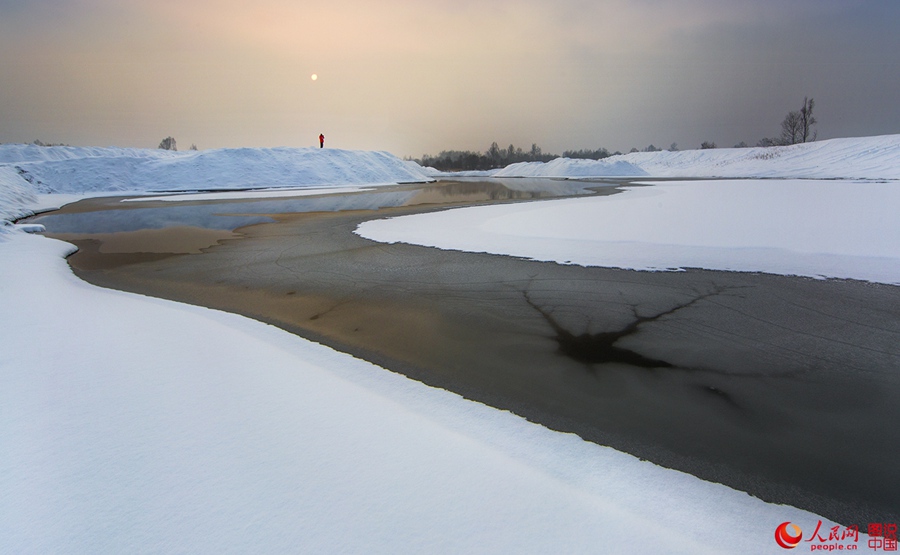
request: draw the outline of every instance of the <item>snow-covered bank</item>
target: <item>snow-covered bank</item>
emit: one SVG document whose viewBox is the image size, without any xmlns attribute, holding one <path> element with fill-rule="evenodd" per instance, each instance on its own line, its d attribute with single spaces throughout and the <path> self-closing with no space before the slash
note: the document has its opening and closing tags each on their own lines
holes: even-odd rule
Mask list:
<svg viewBox="0 0 900 555">
<path fill-rule="evenodd" d="M 31 214 L 30 207 L 34 207 L 38 203 L 38 198 L 30 184 L 24 180 L 14 168 L 0 165 L 0 238 L 12 229 L 10 222 Z"/>
<path fill-rule="evenodd" d="M 632 551 L 678 553 L 779 552 L 772 533 L 786 520 L 812 531 L 819 517 L 790 507 L 770 505 L 736 491 L 647 463 L 421 384 L 260 323 L 226 313 L 97 288 L 75 279 L 62 258 L 72 247 L 46 238 L 16 234 L 0 244 L 0 306 L 17 318 L 0 333 L 0 445 L 0 551 L 20 553 L 257 552 L 591 553 Z"/>
<path fill-rule="evenodd" d="M 663 177 L 732 177 L 793 178 L 816 179 L 900 179 L 900 135 L 833 139 L 789 146 L 736 149 L 713 149 L 673 152 L 641 153 L 628 154 L 625 159 L 637 165 L 651 175 Z"/>
<path fill-rule="evenodd" d="M 645 152 L 616 156 L 597 161 L 558 159 L 545 163 L 519 163 L 483 174 L 495 178 L 579 178 L 620 176 L 766 178 L 779 181 L 720 181 L 701 183 L 657 183 L 653 189 L 630 188 L 624 195 L 514 206 L 485 207 L 366 223 L 357 231 L 367 238 L 387 242 L 398 241 L 450 249 L 502 254 L 567 263 L 650 270 L 694 267 L 721 270 L 756 271 L 805 276 L 848 278 L 900 284 L 900 217 L 900 185 L 889 182 L 900 179 L 900 135 L 836 139 L 781 147 Z M 889 181 L 885 184 L 854 181 L 859 179 Z"/>
<path fill-rule="evenodd" d="M 647 172 L 634 164 L 618 157 L 613 157 L 601 160 L 581 160 L 558 158 L 546 163 L 540 162 L 525 162 L 513 164 L 493 173 L 491 177 L 557 177 L 578 178 L 602 176 L 607 177 L 637 177 L 648 176 Z"/>
<path fill-rule="evenodd" d="M 251 188 L 362 185 L 431 181 L 430 177 L 419 171 L 417 166 L 385 152 L 352 151 L 332 149 L 252 148 L 175 152 L 153 149 L 93 148 L 67 147 L 40 147 L 32 145 L 0 145 L 0 167 L 10 167 L 33 186 L 34 193 L 92 193 L 122 191 L 204 190 Z"/>
<path fill-rule="evenodd" d="M 587 160 L 557 159 L 547 163 L 524 163 L 514 164 L 489 174 L 500 177 L 549 177 L 572 178 L 624 176 L 679 177 L 780 178 L 829 179 L 900 179 L 900 134 L 885 136 L 834 139 L 789 146 L 648 152 L 619 155 L 597 161 Z"/>
<path fill-rule="evenodd" d="M 384 242 L 403 242 L 447 249 L 493 253 L 561 263 L 649 270 L 688 268 L 758 272 L 817 277 L 849 278 L 900 285 L 900 186 L 896 183 L 799 180 L 732 180 L 658 183 L 651 187 L 631 187 L 619 195 L 468 208 L 362 223 L 356 232 L 369 239 Z"/>
</svg>

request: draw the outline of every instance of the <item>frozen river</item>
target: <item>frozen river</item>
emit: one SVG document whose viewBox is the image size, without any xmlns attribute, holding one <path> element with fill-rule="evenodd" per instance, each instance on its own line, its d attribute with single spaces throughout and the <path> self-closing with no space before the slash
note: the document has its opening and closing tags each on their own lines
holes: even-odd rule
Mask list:
<svg viewBox="0 0 900 555">
<path fill-rule="evenodd" d="M 52 235 L 75 242 L 82 250 L 69 260 L 80 276 L 93 283 L 232 311 L 266 321 L 436 386 L 668 466 L 754 494 L 764 500 L 792 504 L 846 524 L 896 521 L 900 511 L 900 479 L 897 475 L 900 378 L 900 299 L 896 287 L 845 280 L 818 280 L 749 273 L 702 271 L 659 273 L 559 265 L 493 255 L 447 251 L 410 245 L 375 243 L 352 233 L 362 221 L 465 204 L 518 201 L 615 191 L 611 184 L 534 179 L 482 182 L 448 182 L 284 199 L 122 202 L 118 199 L 93 199 L 36 219 Z"/>
</svg>

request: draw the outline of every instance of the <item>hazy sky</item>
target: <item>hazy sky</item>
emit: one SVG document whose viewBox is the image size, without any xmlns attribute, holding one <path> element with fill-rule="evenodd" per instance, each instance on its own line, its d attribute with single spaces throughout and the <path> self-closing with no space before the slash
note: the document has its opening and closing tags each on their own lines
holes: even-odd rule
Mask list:
<svg viewBox="0 0 900 555">
<path fill-rule="evenodd" d="M 156 147 L 163 137 L 174 135 L 180 147 L 313 146 L 322 131 L 330 147 L 387 150 L 402 157 L 445 149 L 486 150 L 492 141 L 529 148 L 535 142 L 546 152 L 601 147 L 622 151 L 649 146 L 695 148 L 706 139 L 724 147 L 777 135 L 785 113 L 799 108 L 805 96 L 815 97 L 819 138 L 900 133 L 900 0 L 381 0 L 0 0 L 0 142 L 63 142 L 75 145 Z"/>
</svg>

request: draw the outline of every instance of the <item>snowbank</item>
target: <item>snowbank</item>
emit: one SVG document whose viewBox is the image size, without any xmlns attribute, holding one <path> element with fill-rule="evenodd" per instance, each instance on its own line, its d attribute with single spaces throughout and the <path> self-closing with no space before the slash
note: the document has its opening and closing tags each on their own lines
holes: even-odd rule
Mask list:
<svg viewBox="0 0 900 555">
<path fill-rule="evenodd" d="M 839 179 L 900 179 L 900 135 L 834 139 L 789 146 L 739 149 L 712 149 L 676 152 L 638 153 L 629 154 L 624 158 L 639 166 L 651 175 L 666 177 L 743 177 Z"/>
<path fill-rule="evenodd" d="M 206 190 L 245 188 L 362 185 L 432 181 L 414 165 L 385 152 L 352 151 L 332 149 L 252 148 L 178 152 L 149 149 L 42 147 L 31 145 L 0 145 L 0 165 L 11 166 L 40 193 L 91 193 L 121 191 Z"/>
<path fill-rule="evenodd" d="M 655 183 L 653 187 L 629 187 L 624 193 L 607 196 L 467 208 L 367 222 L 357 228 L 358 235 L 381 242 L 403 242 L 447 249 L 500 254 L 563 263 L 645 270 L 695 268 L 857 279 L 900 285 L 900 217 L 900 185 L 892 182 L 871 182 L 804 180 L 732 180 Z"/>
<path fill-rule="evenodd" d="M 622 159 L 612 158 L 600 160 L 579 160 L 558 158 L 549 162 L 525 162 L 513 164 L 503 169 L 493 173 L 493 177 L 560 177 L 577 178 L 602 176 L 606 177 L 617 176 L 631 177 L 648 176 L 647 172 L 630 162 Z"/>
<path fill-rule="evenodd" d="M 690 177 L 855 179 L 900 179 L 900 135 L 835 139 L 781 147 L 645 152 L 615 156 L 597 161 L 585 160 L 557 159 L 547 163 L 523 163 L 510 165 L 494 175 L 508 177 L 566 177 L 571 178 L 625 176 Z"/>
<path fill-rule="evenodd" d="M 745 494 L 532 424 L 515 416 L 424 385 L 274 328 L 236 315 L 92 287 L 74 277 L 62 258 L 72 247 L 49 239 L 18 234 L 0 244 L 0 306 L 16 320 L 0 333 L 0 515 L 0 551 L 12 553 L 131 553 L 144 552 L 235 553 L 350 552 L 385 553 L 538 553 L 655 552 L 678 553 L 778 553 L 773 532 L 785 520 L 812 531 L 820 517 L 794 508 L 767 504 Z"/>
<path fill-rule="evenodd" d="M 399 241 L 442 248 L 502 254 L 568 263 L 646 270 L 658 270 L 694 267 L 719 270 L 756 271 L 803 276 L 849 278 L 900 285 L 900 217 L 900 185 L 893 183 L 869 183 L 852 180 L 900 180 L 900 134 L 887 136 L 835 139 L 783 147 L 649 152 L 615 156 L 598 161 L 558 159 L 545 163 L 516 163 L 491 174 L 495 177 L 533 177 L 576 178 L 627 176 L 726 178 L 769 178 L 758 181 L 659 183 L 652 189 L 630 188 L 622 195 L 514 206 L 478 208 L 365 223 L 357 231 L 367 238 L 387 242 Z"/>
<path fill-rule="evenodd" d="M 12 229 L 8 222 L 28 215 L 40 205 L 48 209 L 89 196 L 129 193 L 139 194 L 148 192 L 247 189 L 293 189 L 296 197 L 298 188 L 329 190 L 386 184 L 433 181 L 419 166 L 384 152 L 351 151 L 331 149 L 228 149 L 180 152 L 149 149 L 63 147 L 43 147 L 32 145 L 0 145 L 0 234 Z M 275 196 L 279 193 L 270 191 L 257 194 Z"/>
<path fill-rule="evenodd" d="M 27 216 L 32 213 L 29 207 L 34 205 L 38 200 L 31 185 L 23 179 L 14 168 L 0 165 L 0 241 L 12 228 L 10 221 Z"/>
</svg>

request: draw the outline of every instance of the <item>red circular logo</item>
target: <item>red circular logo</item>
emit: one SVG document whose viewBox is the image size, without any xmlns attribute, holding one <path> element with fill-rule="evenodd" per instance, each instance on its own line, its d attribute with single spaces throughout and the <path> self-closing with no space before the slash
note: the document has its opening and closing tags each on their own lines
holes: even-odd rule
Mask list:
<svg viewBox="0 0 900 555">
<path fill-rule="evenodd" d="M 799 544 L 802 538 L 802 531 L 800 527 L 790 522 L 785 522 L 778 526 L 775 532 L 775 539 L 779 546 L 786 549 L 793 549 Z"/>
</svg>

